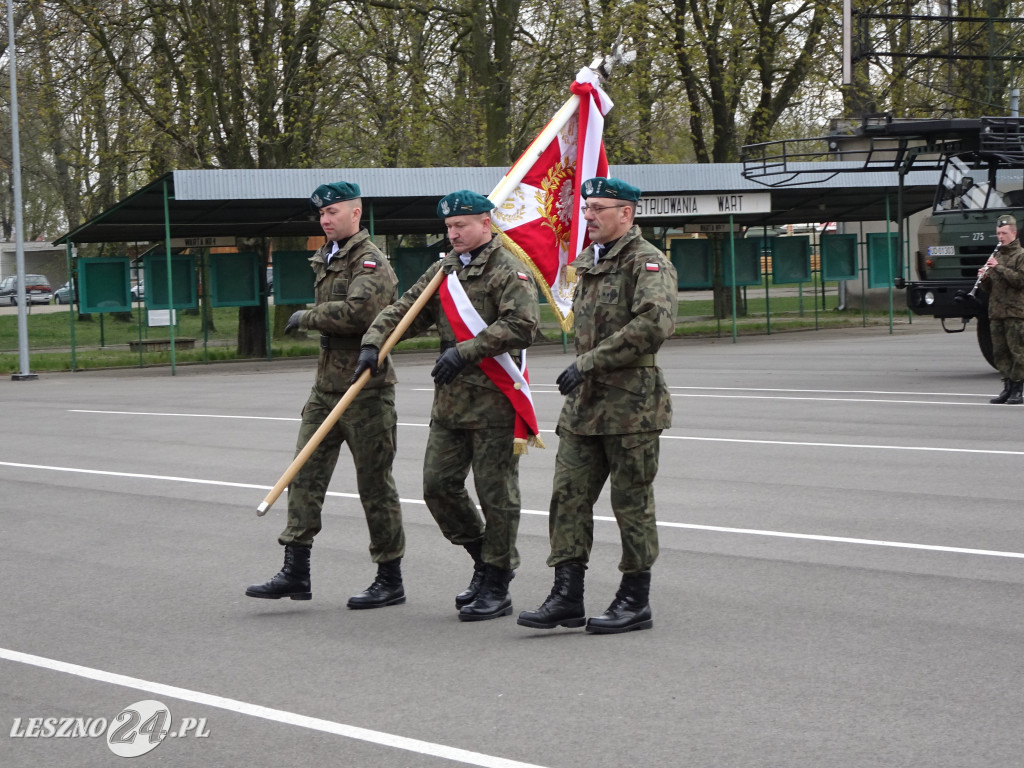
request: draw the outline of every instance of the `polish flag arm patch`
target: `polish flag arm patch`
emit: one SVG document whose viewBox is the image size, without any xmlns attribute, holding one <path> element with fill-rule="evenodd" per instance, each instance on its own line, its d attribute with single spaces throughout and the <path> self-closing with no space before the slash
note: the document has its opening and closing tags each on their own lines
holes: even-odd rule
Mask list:
<svg viewBox="0 0 1024 768">
<path fill-rule="evenodd" d="M 374 260 L 364 260 L 362 264 L 364 268 L 372 269 L 376 269 L 378 263 Z"/>
<path fill-rule="evenodd" d="M 528 277 L 525 273 L 517 271 L 516 274 L 519 279 L 524 281 L 528 281 Z"/>
<path fill-rule="evenodd" d="M 660 271 L 659 264 L 651 262 L 646 262 L 646 271 L 651 272 L 656 272 Z"/>
</svg>

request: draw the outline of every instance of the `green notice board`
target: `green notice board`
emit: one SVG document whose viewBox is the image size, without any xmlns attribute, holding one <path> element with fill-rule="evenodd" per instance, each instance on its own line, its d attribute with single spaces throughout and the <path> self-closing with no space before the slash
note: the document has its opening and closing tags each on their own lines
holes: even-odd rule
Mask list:
<svg viewBox="0 0 1024 768">
<path fill-rule="evenodd" d="M 256 306 L 260 305 L 259 278 L 260 257 L 257 253 L 212 253 L 209 257 L 210 283 L 210 304 L 214 307 L 241 306 Z"/>
<path fill-rule="evenodd" d="M 823 234 L 820 238 L 820 249 L 822 281 L 839 281 L 856 279 L 858 270 L 857 261 L 857 234 Z"/>
<path fill-rule="evenodd" d="M 274 251 L 273 256 L 273 292 L 275 304 L 283 305 L 287 304 L 291 305 L 310 304 L 315 302 L 314 275 L 308 260 L 314 255 L 314 251 Z"/>
<path fill-rule="evenodd" d="M 723 285 L 727 287 L 734 287 L 756 285 L 761 283 L 761 257 L 767 253 L 767 245 L 764 238 L 744 238 L 723 241 L 722 261 Z M 735 244 L 735 283 L 733 279 L 732 251 L 733 244 Z"/>
<path fill-rule="evenodd" d="M 77 265 L 79 276 L 78 283 L 80 290 L 80 311 L 85 314 L 119 312 L 130 312 L 132 308 L 130 290 L 130 261 L 128 257 L 97 257 L 79 259 Z"/>
<path fill-rule="evenodd" d="M 171 257 L 171 272 L 174 309 L 190 309 L 198 307 L 197 281 L 194 256 L 186 254 L 176 254 Z M 162 254 L 152 253 L 144 255 L 145 282 L 145 301 L 147 309 L 171 309 L 168 292 L 167 256 Z"/>
<path fill-rule="evenodd" d="M 810 238 L 806 236 L 774 237 L 771 244 L 772 256 L 772 279 L 775 284 L 796 283 L 810 282 L 811 278 L 811 249 Z"/>
<path fill-rule="evenodd" d="M 408 290 L 423 274 L 432 263 L 438 260 L 440 252 L 439 248 L 422 247 L 396 248 L 395 257 L 391 262 L 399 281 L 399 293 L 401 294 Z"/>
<path fill-rule="evenodd" d="M 711 241 L 705 238 L 699 239 L 690 239 L 674 239 L 671 243 L 670 259 L 677 272 L 678 280 L 678 289 L 682 290 L 691 289 L 708 289 L 713 287 L 713 257 L 711 245 Z"/>
<path fill-rule="evenodd" d="M 868 288 L 880 288 L 892 285 L 894 278 L 898 276 L 896 265 L 899 252 L 899 237 L 897 233 L 889 233 L 880 232 L 867 234 L 868 267 Z"/>
</svg>

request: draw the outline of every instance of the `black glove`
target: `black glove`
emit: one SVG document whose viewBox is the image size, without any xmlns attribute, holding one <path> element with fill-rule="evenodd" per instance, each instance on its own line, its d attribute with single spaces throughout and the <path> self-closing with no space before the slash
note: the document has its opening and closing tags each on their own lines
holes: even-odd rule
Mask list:
<svg viewBox="0 0 1024 768">
<path fill-rule="evenodd" d="M 284 333 L 287 335 L 291 335 L 295 333 L 299 330 L 300 324 L 306 310 L 300 310 L 293 313 L 288 320 L 284 329 Z"/>
<path fill-rule="evenodd" d="M 372 376 L 377 375 L 379 368 L 378 362 L 379 356 L 379 350 L 376 346 L 370 345 L 365 345 L 361 347 L 354 371 L 349 383 L 354 382 L 361 374 L 365 370 L 369 370 Z"/>
<path fill-rule="evenodd" d="M 572 362 L 556 379 L 560 394 L 566 395 L 579 386 L 583 381 L 583 374 L 580 372 L 576 362 Z"/>
<path fill-rule="evenodd" d="M 456 347 L 453 346 L 446 350 L 438 357 L 435 365 L 431 372 L 431 375 L 437 385 L 442 385 L 448 383 L 453 380 L 458 373 L 465 367 L 466 363 L 461 357 Z"/>
</svg>

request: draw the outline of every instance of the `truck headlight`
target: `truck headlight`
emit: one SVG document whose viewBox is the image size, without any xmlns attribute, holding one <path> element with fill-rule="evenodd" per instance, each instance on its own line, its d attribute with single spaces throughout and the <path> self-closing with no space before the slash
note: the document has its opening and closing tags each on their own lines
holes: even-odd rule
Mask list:
<svg viewBox="0 0 1024 768">
<path fill-rule="evenodd" d="M 924 295 L 924 301 L 926 305 L 930 305 L 934 304 L 935 300 L 935 294 L 931 291 L 926 291 Z"/>
</svg>

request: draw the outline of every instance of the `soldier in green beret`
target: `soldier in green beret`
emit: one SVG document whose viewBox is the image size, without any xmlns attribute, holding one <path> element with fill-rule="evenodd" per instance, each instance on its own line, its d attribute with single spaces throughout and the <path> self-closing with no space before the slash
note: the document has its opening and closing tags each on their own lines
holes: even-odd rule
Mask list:
<svg viewBox="0 0 1024 768">
<path fill-rule="evenodd" d="M 245 591 L 249 597 L 302 600 L 311 599 L 310 556 L 314 538 L 321 529 L 321 511 L 342 443 L 347 443 L 354 462 L 357 486 L 369 530 L 371 560 L 377 564 L 377 576 L 369 588 L 347 600 L 351 609 L 377 608 L 406 602 L 400 566 L 405 546 L 398 492 L 391 473 L 396 450 L 397 420 L 394 389 L 397 380 L 389 358 L 382 364 L 289 484 L 287 525 L 277 540 L 285 547 L 284 568 L 266 583 L 253 585 Z M 398 280 L 386 256 L 373 243 L 367 231 L 359 226 L 362 209 L 359 186 L 342 181 L 319 186 L 310 197 L 312 207 L 317 210 L 327 241 L 310 259 L 315 287 L 315 305 L 311 309 L 294 312 L 284 331 L 313 330 L 320 332 L 320 349 L 315 384 L 302 411 L 296 453 L 302 449 L 347 391 L 359 353 L 361 337 L 379 311 L 396 299 Z"/>
<path fill-rule="evenodd" d="M 498 387 L 491 362 L 509 357 L 518 365 L 539 329 L 539 305 L 534 281 L 514 255 L 502 247 L 500 237 L 493 234 L 489 211 L 495 206 L 486 198 L 466 189 L 446 195 L 438 204 L 437 215 L 444 221 L 452 251 L 430 267 L 400 300 L 380 313 L 362 339 L 363 348 L 354 374 L 375 369 L 379 348 L 440 269 L 447 277 L 413 322 L 404 337 L 413 337 L 436 326 L 442 350 L 431 373 L 436 384 L 423 470 L 423 499 L 446 539 L 467 549 L 475 568 L 468 588 L 454 598 L 460 621 L 481 621 L 512 614 L 508 587 L 519 561 L 516 541 L 520 512 L 520 497 L 515 429 L 520 408 Z M 482 517 L 464 485 L 471 468 Z M 468 333 L 475 323 L 479 331 Z"/>
<path fill-rule="evenodd" d="M 1009 214 L 998 217 L 996 224 L 996 235 L 999 246 L 979 271 L 980 287 L 989 292 L 988 313 L 994 362 L 1002 377 L 1003 390 L 989 401 L 994 404 L 1024 404 L 1024 249 L 1019 242 L 1016 218 Z"/>
<path fill-rule="evenodd" d="M 658 466 L 660 433 L 671 425 L 671 398 L 655 353 L 674 332 L 678 298 L 676 271 L 663 252 L 645 240 L 633 219 L 641 190 L 618 179 L 598 177 L 581 184 L 582 210 L 591 244 L 571 263 L 578 277 L 573 300 L 576 359 L 556 378 L 560 393 L 566 396 L 556 430 L 559 437 L 549 523 L 551 550 L 547 563 L 555 569 L 553 590 L 537 610 L 522 612 L 517 623 L 531 628 L 580 627 L 595 633 L 616 633 L 650 628 L 653 623 L 649 600 L 651 568 L 659 552 L 653 486 Z M 593 508 L 608 477 L 611 481 L 611 506 L 619 526 L 622 549 L 620 587 L 604 614 L 587 620 L 583 599 L 584 576 L 593 543 Z"/>
</svg>

